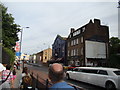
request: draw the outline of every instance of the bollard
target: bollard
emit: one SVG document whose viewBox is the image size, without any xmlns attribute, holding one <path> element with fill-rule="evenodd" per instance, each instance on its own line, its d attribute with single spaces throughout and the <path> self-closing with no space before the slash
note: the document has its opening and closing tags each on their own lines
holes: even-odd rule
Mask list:
<svg viewBox="0 0 120 90">
<path fill-rule="evenodd" d="M 47 78 L 46 83 L 46 90 L 48 90 L 48 84 L 49 82 Z"/>
<path fill-rule="evenodd" d="M 37 88 L 38 84 L 38 73 L 37 75 L 36 86 Z"/>
</svg>

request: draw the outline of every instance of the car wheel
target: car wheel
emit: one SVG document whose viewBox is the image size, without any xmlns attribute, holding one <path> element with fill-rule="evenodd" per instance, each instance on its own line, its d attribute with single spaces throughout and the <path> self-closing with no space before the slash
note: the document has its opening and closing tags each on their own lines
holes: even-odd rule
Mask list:
<svg viewBox="0 0 120 90">
<path fill-rule="evenodd" d="M 66 74 L 66 78 L 69 80 L 70 79 L 69 74 Z"/>
<path fill-rule="evenodd" d="M 116 90 L 115 84 L 112 82 L 107 82 L 106 85 L 106 89 L 109 90 Z"/>
</svg>

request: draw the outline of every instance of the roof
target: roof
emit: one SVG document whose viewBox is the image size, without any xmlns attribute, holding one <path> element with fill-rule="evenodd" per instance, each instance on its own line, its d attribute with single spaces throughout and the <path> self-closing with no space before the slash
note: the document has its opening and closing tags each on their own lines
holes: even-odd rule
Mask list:
<svg viewBox="0 0 120 90">
<path fill-rule="evenodd" d="M 62 40 L 67 40 L 67 37 L 63 37 L 59 35 L 57 35 L 55 39 L 53 45 L 56 41 L 58 37 L 59 38 Z"/>
<path fill-rule="evenodd" d="M 78 67 L 76 68 L 85 69 L 93 69 L 104 70 L 108 70 L 113 71 L 120 70 L 120 69 L 114 68 L 101 67 Z"/>
</svg>

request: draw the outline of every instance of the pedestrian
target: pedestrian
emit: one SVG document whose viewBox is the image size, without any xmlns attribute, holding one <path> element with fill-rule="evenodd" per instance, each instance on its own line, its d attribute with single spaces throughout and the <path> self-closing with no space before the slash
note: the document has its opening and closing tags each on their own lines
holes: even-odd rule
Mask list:
<svg viewBox="0 0 120 90">
<path fill-rule="evenodd" d="M 13 80 L 15 80 L 16 76 L 16 68 L 14 66 L 13 73 Z"/>
<path fill-rule="evenodd" d="M 17 62 L 17 69 L 20 70 L 20 64 L 21 63 Z"/>
<path fill-rule="evenodd" d="M 74 87 L 73 87 L 69 85 L 64 81 L 63 82 L 64 74 L 64 70 L 62 65 L 57 63 L 52 64 L 49 68 L 49 72 L 48 76 L 51 81 L 53 85 L 48 89 L 51 90 L 62 90 L 66 89 L 71 90 L 75 90 Z"/>
<path fill-rule="evenodd" d="M 6 81 L 3 83 L 5 84 L 1 86 L 4 88 L 13 88 L 14 87 L 13 82 L 14 77 L 13 79 L 13 73 L 10 71 L 11 67 L 11 65 L 7 65 L 6 68 L 6 70 L 2 71 L 2 81 Z"/>
<path fill-rule="evenodd" d="M 26 76 L 26 75 L 30 76 L 30 74 L 28 72 L 28 68 L 26 67 L 24 67 L 22 73 L 22 77 Z"/>
<path fill-rule="evenodd" d="M 4 64 L 0 63 L 0 90 L 2 90 L 2 86 L 4 83 L 2 81 L 2 71 L 7 69 L 2 65 Z"/>
<path fill-rule="evenodd" d="M 28 89 L 28 88 L 32 89 L 32 78 L 28 72 L 28 68 L 26 67 L 23 68 L 22 77 L 22 82 L 20 86 L 21 89 L 24 90 Z"/>
<path fill-rule="evenodd" d="M 22 77 L 22 82 L 20 88 L 20 89 L 25 90 L 32 89 L 32 78 L 29 76 L 27 75 Z"/>
</svg>

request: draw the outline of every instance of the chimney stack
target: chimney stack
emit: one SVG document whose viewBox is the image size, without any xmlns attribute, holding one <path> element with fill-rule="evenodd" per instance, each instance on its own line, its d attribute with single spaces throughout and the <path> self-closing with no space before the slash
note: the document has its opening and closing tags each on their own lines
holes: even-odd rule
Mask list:
<svg viewBox="0 0 120 90">
<path fill-rule="evenodd" d="M 71 28 L 71 33 L 72 33 L 76 30 L 74 28 Z"/>
<path fill-rule="evenodd" d="M 98 25 L 102 24 L 101 23 L 99 19 L 94 19 L 94 23 Z"/>
</svg>

